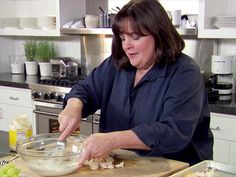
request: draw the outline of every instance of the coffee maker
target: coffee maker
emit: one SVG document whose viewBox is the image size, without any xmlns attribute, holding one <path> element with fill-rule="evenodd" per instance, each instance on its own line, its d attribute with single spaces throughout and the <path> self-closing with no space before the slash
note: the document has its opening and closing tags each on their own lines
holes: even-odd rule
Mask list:
<svg viewBox="0 0 236 177">
<path fill-rule="evenodd" d="M 230 56 L 225 56 L 213 55 L 211 61 L 211 72 L 214 74 L 209 77 L 208 86 L 208 97 L 210 102 L 215 101 L 221 102 L 223 103 L 227 103 L 231 102 L 232 98 L 233 78 L 232 66 L 233 64 L 233 58 Z"/>
</svg>

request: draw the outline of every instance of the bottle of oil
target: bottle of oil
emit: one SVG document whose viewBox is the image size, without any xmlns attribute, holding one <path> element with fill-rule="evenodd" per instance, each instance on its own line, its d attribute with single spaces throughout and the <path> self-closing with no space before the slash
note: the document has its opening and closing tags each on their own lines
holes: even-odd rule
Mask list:
<svg viewBox="0 0 236 177">
<path fill-rule="evenodd" d="M 24 114 L 16 116 L 10 123 L 9 128 L 9 144 L 10 148 L 12 151 L 16 151 L 17 140 L 18 141 L 25 140 L 31 137 L 32 135 L 32 126 L 29 120 L 27 115 L 25 114 Z"/>
</svg>

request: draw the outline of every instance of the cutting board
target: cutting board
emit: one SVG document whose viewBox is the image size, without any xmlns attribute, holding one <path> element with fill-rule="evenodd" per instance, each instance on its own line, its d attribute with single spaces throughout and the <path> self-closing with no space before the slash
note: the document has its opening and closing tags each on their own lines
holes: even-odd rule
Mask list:
<svg viewBox="0 0 236 177">
<path fill-rule="evenodd" d="M 137 155 L 133 152 L 124 150 L 117 150 L 113 152 L 117 155 L 119 159 L 124 161 L 124 168 L 109 169 L 97 170 L 91 170 L 87 168 L 89 167 L 83 167 L 79 169 L 73 173 L 65 176 L 63 177 L 80 177 L 78 176 L 85 177 L 134 177 L 132 176 L 139 177 L 165 177 L 175 173 L 188 167 L 190 165 L 187 163 L 163 158 L 155 157 L 141 157 Z M 15 162 L 18 168 L 22 169 L 22 174 L 27 177 L 40 177 L 29 170 L 24 164 L 20 158 L 15 161 Z"/>
</svg>

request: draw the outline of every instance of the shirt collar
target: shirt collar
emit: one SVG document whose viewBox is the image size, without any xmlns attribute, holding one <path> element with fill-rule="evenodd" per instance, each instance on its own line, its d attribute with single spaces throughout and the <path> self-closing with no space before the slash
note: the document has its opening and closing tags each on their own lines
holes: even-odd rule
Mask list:
<svg viewBox="0 0 236 177">
<path fill-rule="evenodd" d="M 167 68 L 167 64 L 161 66 L 160 64 L 157 64 L 153 66 L 144 77 L 144 80 L 154 81 L 155 79 L 164 77 L 166 76 Z"/>
</svg>

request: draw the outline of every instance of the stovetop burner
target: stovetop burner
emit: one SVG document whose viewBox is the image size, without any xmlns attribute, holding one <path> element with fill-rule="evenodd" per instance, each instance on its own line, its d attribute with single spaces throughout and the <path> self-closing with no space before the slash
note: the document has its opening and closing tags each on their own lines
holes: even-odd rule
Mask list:
<svg viewBox="0 0 236 177">
<path fill-rule="evenodd" d="M 56 86 L 67 87 L 71 87 L 76 84 L 77 84 L 79 80 L 82 80 L 86 77 L 81 75 L 79 76 L 70 77 L 60 78 L 55 78 L 43 79 L 39 80 L 39 84 L 47 85 Z"/>
</svg>

